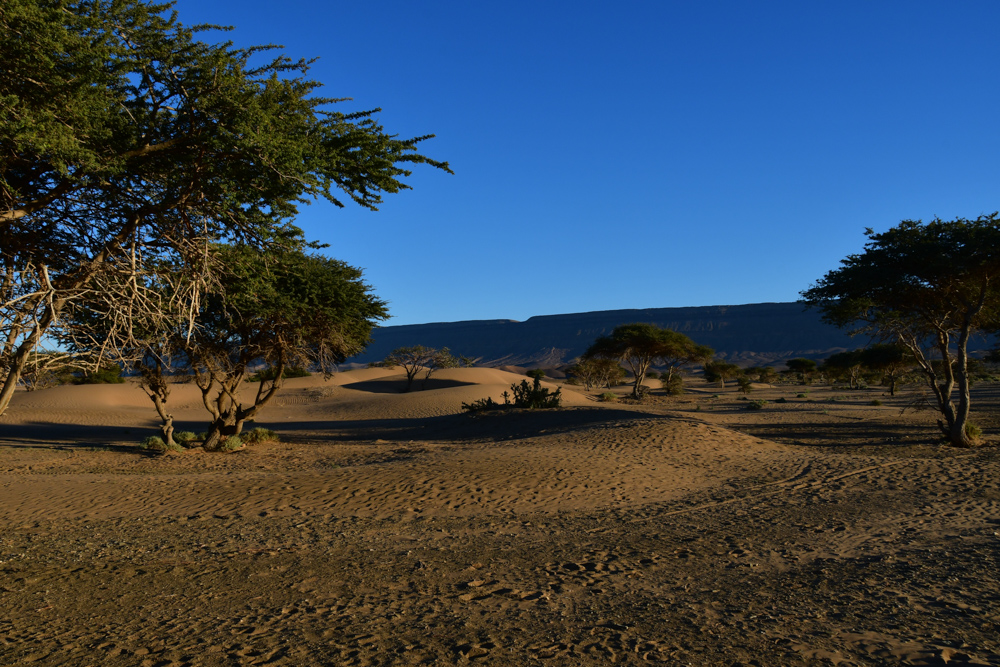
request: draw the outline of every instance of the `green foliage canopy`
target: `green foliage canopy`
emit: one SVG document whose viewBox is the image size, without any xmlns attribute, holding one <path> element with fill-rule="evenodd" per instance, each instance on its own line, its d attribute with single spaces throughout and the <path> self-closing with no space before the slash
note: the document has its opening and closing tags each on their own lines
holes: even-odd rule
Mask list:
<svg viewBox="0 0 1000 667">
<path fill-rule="evenodd" d="M 584 359 L 598 358 L 611 359 L 628 365 L 634 376 L 633 397 L 637 398 L 641 397 L 641 387 L 649 368 L 658 360 L 668 367 L 668 376 L 672 374 L 675 367 L 712 357 L 712 350 L 705 346 L 698 345 L 682 334 L 650 324 L 642 323 L 632 323 L 618 326 L 609 335 L 600 337 L 590 346 L 583 356 Z"/>
<path fill-rule="evenodd" d="M 147 264 L 168 255 L 197 277 L 196 284 L 210 283 L 214 264 L 205 261 L 208 245 L 222 241 L 262 245 L 282 243 L 299 205 L 321 196 L 341 207 L 343 197 L 375 210 L 385 194 L 405 189 L 410 164 L 424 163 L 448 171 L 448 165 L 417 153 L 417 145 L 431 135 L 402 140 L 386 132 L 374 118 L 378 110 L 344 113 L 331 109 L 337 99 L 314 95 L 321 84 L 306 78 L 308 63 L 270 55 L 272 47 L 234 48 L 231 43 L 207 43 L 196 39 L 201 29 L 180 24 L 168 4 L 151 4 L 142 0 L 4 0 L 0 7 L 0 208 L 0 412 L 4 411 L 29 354 L 57 322 L 68 304 L 86 292 L 101 272 L 126 272 L 141 276 Z M 142 295 L 138 287 L 119 301 L 131 308 Z M 127 332 L 129 310 L 116 319 Z"/>
</svg>

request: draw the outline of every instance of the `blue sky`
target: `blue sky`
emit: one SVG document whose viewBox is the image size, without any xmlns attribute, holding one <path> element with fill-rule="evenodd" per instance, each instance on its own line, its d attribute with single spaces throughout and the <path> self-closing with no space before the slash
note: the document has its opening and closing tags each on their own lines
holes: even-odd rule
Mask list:
<svg viewBox="0 0 1000 667">
<path fill-rule="evenodd" d="M 298 0 L 178 0 L 176 7 L 182 22 L 230 24 L 237 29 L 226 36 L 241 45 L 276 43 L 291 57 L 320 57 L 309 73 L 330 97 L 353 97 L 341 110 L 384 109 L 378 118 L 389 131 L 405 136 L 438 135 L 421 146 L 428 156 L 449 161 L 456 175 L 420 167 L 409 181 L 414 189 L 387 197 L 379 212 L 320 203 L 304 208 L 298 222 L 310 238 L 331 244 L 327 254 L 362 267 L 378 294 L 389 301 L 393 324 L 503 318 L 611 309 L 790 301 L 849 253 L 862 250 L 865 227 L 884 230 L 904 219 L 974 217 L 1000 209 L 1000 51 L 996 47 L 1000 2 L 620 2 L 321 2 Z"/>
</svg>

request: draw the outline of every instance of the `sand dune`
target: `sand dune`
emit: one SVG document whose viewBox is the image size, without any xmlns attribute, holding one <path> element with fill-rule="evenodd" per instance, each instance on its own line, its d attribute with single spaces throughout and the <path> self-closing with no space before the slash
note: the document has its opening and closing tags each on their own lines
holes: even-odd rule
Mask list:
<svg viewBox="0 0 1000 667">
<path fill-rule="evenodd" d="M 524 376 L 495 369 L 453 369 L 434 374 L 426 389 L 401 394 L 405 379 L 398 369 L 365 369 L 291 380 L 257 422 L 277 429 L 283 440 L 225 455 L 196 450 L 162 456 L 145 455 L 134 444 L 156 426 L 151 403 L 136 386 L 63 387 L 16 396 L 0 427 L 0 562 L 6 583 L 0 589 L 0 664 L 216 665 L 585 664 L 999 664 L 996 525 L 1000 520 L 1000 466 L 992 450 L 956 453 L 934 446 L 930 414 L 898 411 L 910 399 L 837 394 L 828 388 L 755 388 L 768 410 L 750 412 L 734 390 L 697 386 L 678 400 L 654 397 L 641 406 L 598 403 L 578 388 L 563 386 L 567 410 L 466 415 L 459 405 L 489 395 L 495 398 Z M 196 428 L 207 420 L 195 386 L 176 385 L 170 407 L 183 425 Z M 1000 406 L 1000 391 L 981 386 L 977 405 Z"/>
</svg>

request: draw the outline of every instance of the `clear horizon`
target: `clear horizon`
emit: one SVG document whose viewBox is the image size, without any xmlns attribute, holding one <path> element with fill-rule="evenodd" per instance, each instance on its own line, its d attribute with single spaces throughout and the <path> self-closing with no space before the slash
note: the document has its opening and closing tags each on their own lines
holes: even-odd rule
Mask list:
<svg viewBox="0 0 1000 667">
<path fill-rule="evenodd" d="M 992 44 L 1000 6 L 991 2 L 941 3 L 629 3 L 611 8 L 595 3 L 424 4 L 393 2 L 329 5 L 287 0 L 278 11 L 261 0 L 179 0 L 176 5 L 181 22 L 233 25 L 232 33 L 205 33 L 205 41 L 233 40 L 239 46 L 275 42 L 292 59 L 318 57 L 308 76 L 325 84 L 320 95 L 354 98 L 335 107 L 344 112 L 382 107 L 379 118 L 388 131 L 405 136 L 438 135 L 421 145 L 421 153 L 450 162 L 455 176 L 417 165 L 408 191 L 386 197 L 380 212 L 318 203 L 303 208 L 298 222 L 310 239 L 331 244 L 325 253 L 365 269 L 366 279 L 391 306 L 387 326 L 598 311 L 791 301 L 847 255 L 863 250 L 865 227 L 884 230 L 904 219 L 971 218 L 1000 209 L 996 110 L 1000 97 L 1000 55 Z"/>
</svg>

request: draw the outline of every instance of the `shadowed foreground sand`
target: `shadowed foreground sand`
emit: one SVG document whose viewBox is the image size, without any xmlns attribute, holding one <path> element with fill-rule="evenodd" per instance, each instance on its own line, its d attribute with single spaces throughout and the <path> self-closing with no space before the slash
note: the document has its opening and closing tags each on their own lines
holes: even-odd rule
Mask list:
<svg viewBox="0 0 1000 667">
<path fill-rule="evenodd" d="M 687 664 L 697 665 L 874 664 L 998 664 L 999 660 L 1000 462 L 995 448 L 958 452 L 936 446 L 929 413 L 899 412 L 907 398 L 823 388 L 759 387 L 755 395 L 771 400 L 764 410 L 750 412 L 733 392 L 695 385 L 686 397 L 634 406 L 597 403 L 578 388 L 564 387 L 566 410 L 471 417 L 458 412 L 461 402 L 501 393 L 520 377 L 495 369 L 442 371 L 424 390 L 401 395 L 398 372 L 378 369 L 294 380 L 258 422 L 278 431 L 284 440 L 231 454 L 144 455 L 133 446 L 156 425 L 150 401 L 134 386 L 62 387 L 19 396 L 0 423 L 0 663 L 52 665 Z M 202 431 L 203 415 L 194 387 L 178 386 L 170 402 L 182 428 Z M 996 387 L 985 386 L 976 398 L 989 416 L 1000 412 Z M 980 421 L 995 434 L 995 415 Z"/>
</svg>

